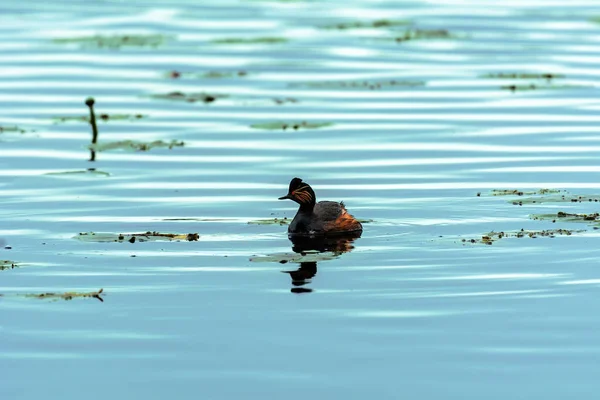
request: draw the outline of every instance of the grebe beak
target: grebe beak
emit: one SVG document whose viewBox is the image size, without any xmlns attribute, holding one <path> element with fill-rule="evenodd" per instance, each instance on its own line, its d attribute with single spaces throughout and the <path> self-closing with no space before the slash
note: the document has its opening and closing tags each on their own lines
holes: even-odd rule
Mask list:
<svg viewBox="0 0 600 400">
<path fill-rule="evenodd" d="M 292 196 L 289 194 L 286 195 L 278 198 L 278 200 L 292 199 Z"/>
</svg>

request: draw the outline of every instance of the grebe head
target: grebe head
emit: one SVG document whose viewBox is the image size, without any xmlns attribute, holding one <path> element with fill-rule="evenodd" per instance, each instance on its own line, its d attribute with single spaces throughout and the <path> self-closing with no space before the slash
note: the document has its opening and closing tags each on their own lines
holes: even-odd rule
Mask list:
<svg viewBox="0 0 600 400">
<path fill-rule="evenodd" d="M 296 202 L 302 206 L 314 205 L 316 202 L 316 196 L 312 188 L 306 183 L 302 181 L 302 179 L 295 177 L 290 181 L 289 187 L 288 194 L 279 198 L 279 200 L 290 199 Z"/>
</svg>

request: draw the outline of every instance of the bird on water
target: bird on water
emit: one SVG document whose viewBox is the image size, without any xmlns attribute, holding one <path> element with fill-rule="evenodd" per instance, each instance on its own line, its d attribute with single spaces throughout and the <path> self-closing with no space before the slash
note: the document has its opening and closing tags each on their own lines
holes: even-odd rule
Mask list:
<svg viewBox="0 0 600 400">
<path fill-rule="evenodd" d="M 294 201 L 299 204 L 299 208 L 294 218 L 288 228 L 288 234 L 295 236 L 340 235 L 360 235 L 362 231 L 362 225 L 358 220 L 348 213 L 343 202 L 325 201 L 316 202 L 316 196 L 312 188 L 300 178 L 295 177 L 290 181 L 288 194 L 279 198 L 279 200 L 289 199 Z"/>
</svg>

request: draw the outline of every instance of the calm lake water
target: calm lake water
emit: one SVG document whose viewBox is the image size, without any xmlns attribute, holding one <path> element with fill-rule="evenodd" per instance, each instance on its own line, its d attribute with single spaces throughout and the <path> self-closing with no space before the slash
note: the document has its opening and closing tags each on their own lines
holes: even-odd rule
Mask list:
<svg viewBox="0 0 600 400">
<path fill-rule="evenodd" d="M 600 12 L 595 1 L 250 1 L 3 1 L 0 11 L 0 260 L 7 260 L 0 271 L 0 399 L 129 399 L 534 399 L 597 398 L 600 351 L 600 278 L 598 241 L 600 122 Z M 278 201 L 295 175 L 311 183 L 320 200 L 343 200 L 352 214 L 365 221 L 363 237 L 322 254 L 295 254 L 280 219 L 294 217 L 295 203 Z M 126 140 L 173 145 L 144 151 L 98 150 L 95 162 L 89 162 L 91 133 L 85 99 L 94 96 L 100 145 Z M 130 241 L 131 234 L 149 232 L 180 235 L 181 240 Z M 495 197 L 494 189 L 526 192 Z M 185 240 L 189 233 L 200 235 L 197 241 Z"/>
</svg>

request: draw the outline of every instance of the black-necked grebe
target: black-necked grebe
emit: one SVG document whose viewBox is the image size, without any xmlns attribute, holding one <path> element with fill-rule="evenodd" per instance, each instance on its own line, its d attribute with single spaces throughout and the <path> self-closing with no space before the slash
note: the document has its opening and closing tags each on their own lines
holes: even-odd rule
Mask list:
<svg viewBox="0 0 600 400">
<path fill-rule="evenodd" d="M 313 189 L 299 178 L 293 178 L 290 183 L 289 190 L 287 195 L 279 198 L 279 200 L 290 199 L 298 203 L 299 207 L 298 211 L 288 228 L 289 235 L 302 235 L 306 236 L 319 235 L 342 235 L 351 234 L 360 236 L 362 229 L 361 223 L 348 213 L 343 203 L 331 201 L 321 201 L 316 204 L 316 197 Z"/>
</svg>

